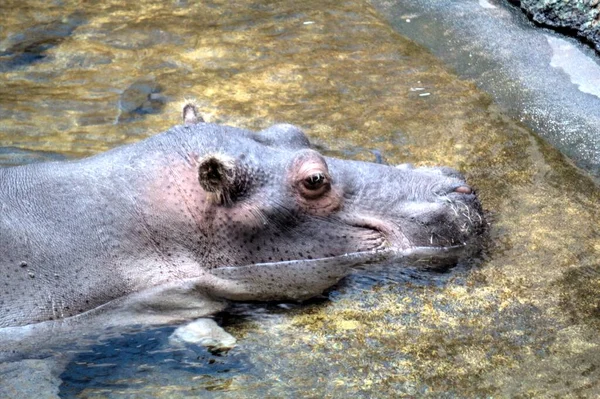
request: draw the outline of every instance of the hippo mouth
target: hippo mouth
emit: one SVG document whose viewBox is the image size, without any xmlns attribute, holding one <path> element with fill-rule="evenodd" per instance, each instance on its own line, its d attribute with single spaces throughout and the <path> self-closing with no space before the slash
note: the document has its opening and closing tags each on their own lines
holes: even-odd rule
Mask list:
<svg viewBox="0 0 600 399">
<path fill-rule="evenodd" d="M 458 258 L 463 252 L 465 245 L 459 245 L 450 247 L 413 247 L 402 249 L 389 247 L 350 253 L 329 257 L 262 263 L 240 266 L 229 266 L 212 269 L 210 273 L 217 278 L 233 283 L 237 292 L 233 296 L 230 291 L 225 297 L 234 300 L 260 300 L 264 301 L 277 300 L 304 300 L 320 294 L 351 273 L 352 269 L 391 260 L 401 259 L 403 263 L 408 260 L 419 262 L 427 261 L 428 266 L 435 260 L 446 261 L 451 258 Z"/>
<path fill-rule="evenodd" d="M 377 236 L 376 244 L 369 250 L 407 264 L 430 264 L 436 267 L 455 264 L 467 253 L 472 253 L 474 249 L 478 248 L 485 229 L 485 224 L 482 214 L 477 207 L 478 203 L 470 204 L 452 200 L 446 197 L 443 201 L 429 204 L 426 212 L 420 214 L 410 213 L 399 218 L 400 222 L 392 222 L 373 217 L 364 217 L 344 221 L 353 227 L 363 231 L 364 236 Z"/>
</svg>

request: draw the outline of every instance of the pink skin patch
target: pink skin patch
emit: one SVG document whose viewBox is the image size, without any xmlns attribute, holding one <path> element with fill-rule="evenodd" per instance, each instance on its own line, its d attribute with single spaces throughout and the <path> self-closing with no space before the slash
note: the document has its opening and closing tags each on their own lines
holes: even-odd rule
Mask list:
<svg viewBox="0 0 600 399">
<path fill-rule="evenodd" d="M 455 192 L 465 194 L 470 194 L 472 193 L 472 189 L 470 187 L 466 186 L 460 186 L 455 189 Z"/>
</svg>

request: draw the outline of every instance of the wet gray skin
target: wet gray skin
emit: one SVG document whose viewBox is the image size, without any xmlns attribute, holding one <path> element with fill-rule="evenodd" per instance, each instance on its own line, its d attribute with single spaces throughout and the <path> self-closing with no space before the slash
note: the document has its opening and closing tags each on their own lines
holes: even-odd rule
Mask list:
<svg viewBox="0 0 600 399">
<path fill-rule="evenodd" d="M 0 268 L 2 276 L 0 327 L 11 327 L 81 318 L 111 308 L 108 324 L 159 323 L 202 317 L 223 309 L 225 300 L 298 300 L 317 295 L 344 277 L 353 265 L 402 257 L 451 263 L 481 234 L 484 224 L 478 199 L 458 172 L 448 168 L 413 168 L 407 164 L 399 167 L 324 157 L 311 149 L 305 133 L 291 125 L 279 125 L 257 132 L 201 122 L 193 108 L 187 106 L 183 124 L 141 142 L 78 161 L 45 163 L 0 169 L 2 216 L 0 220 Z"/>
</svg>

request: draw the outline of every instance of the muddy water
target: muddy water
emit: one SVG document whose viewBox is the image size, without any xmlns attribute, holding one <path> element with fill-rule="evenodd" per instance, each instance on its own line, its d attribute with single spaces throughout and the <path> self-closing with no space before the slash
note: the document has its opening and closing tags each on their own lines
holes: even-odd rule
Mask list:
<svg viewBox="0 0 600 399">
<path fill-rule="evenodd" d="M 421 165 L 445 164 L 463 170 L 478 190 L 492 222 L 489 243 L 482 258 L 443 274 L 410 272 L 397 265 L 357 272 L 322 298 L 303 305 L 281 304 L 239 306 L 219 319 L 239 340 L 239 346 L 221 357 L 197 350 L 165 356 L 163 330 L 145 331 L 98 344 L 65 365 L 59 393 L 66 397 L 441 397 L 530 397 L 534 396 L 593 397 L 598 393 L 600 268 L 599 209 L 600 191 L 590 179 L 527 129 L 500 113 L 487 95 L 449 72 L 430 53 L 399 35 L 366 2 L 304 1 L 238 3 L 225 1 L 113 2 L 68 2 L 4 1 L 0 7 L 3 16 L 0 38 L 0 163 L 9 164 L 84 156 L 145 138 L 179 122 L 179 106 L 185 98 L 196 98 L 206 120 L 259 129 L 281 120 L 301 125 L 316 144 L 334 155 L 373 160 L 372 149 L 378 149 L 389 163 L 411 162 Z"/>
</svg>

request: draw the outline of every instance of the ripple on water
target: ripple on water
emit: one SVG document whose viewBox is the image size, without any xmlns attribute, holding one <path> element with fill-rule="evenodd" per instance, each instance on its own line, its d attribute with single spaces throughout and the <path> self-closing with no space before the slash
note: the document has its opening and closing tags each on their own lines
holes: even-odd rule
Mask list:
<svg viewBox="0 0 600 399">
<path fill-rule="evenodd" d="M 130 395 L 155 393 L 159 395 L 190 391 L 194 392 L 226 390 L 230 383 L 230 379 L 251 369 L 247 356 L 234 350 L 225 356 L 209 352 L 206 348 L 193 345 L 182 347 L 174 347 L 169 344 L 168 336 L 173 332 L 173 327 L 164 327 L 130 332 L 100 341 L 96 344 L 75 353 L 60 376 L 62 383 L 59 394 L 69 398 L 84 395 L 89 397 L 101 396 L 111 392 L 119 391 Z"/>
<path fill-rule="evenodd" d="M 52 22 L 39 25 L 28 29 L 23 32 L 15 33 L 0 42 L 0 72 L 7 72 L 14 69 L 19 69 L 40 61 L 47 57 L 48 50 L 58 45 L 68 37 L 72 35 L 75 29 L 87 22 L 83 14 L 78 11 L 68 16 Z"/>
</svg>

